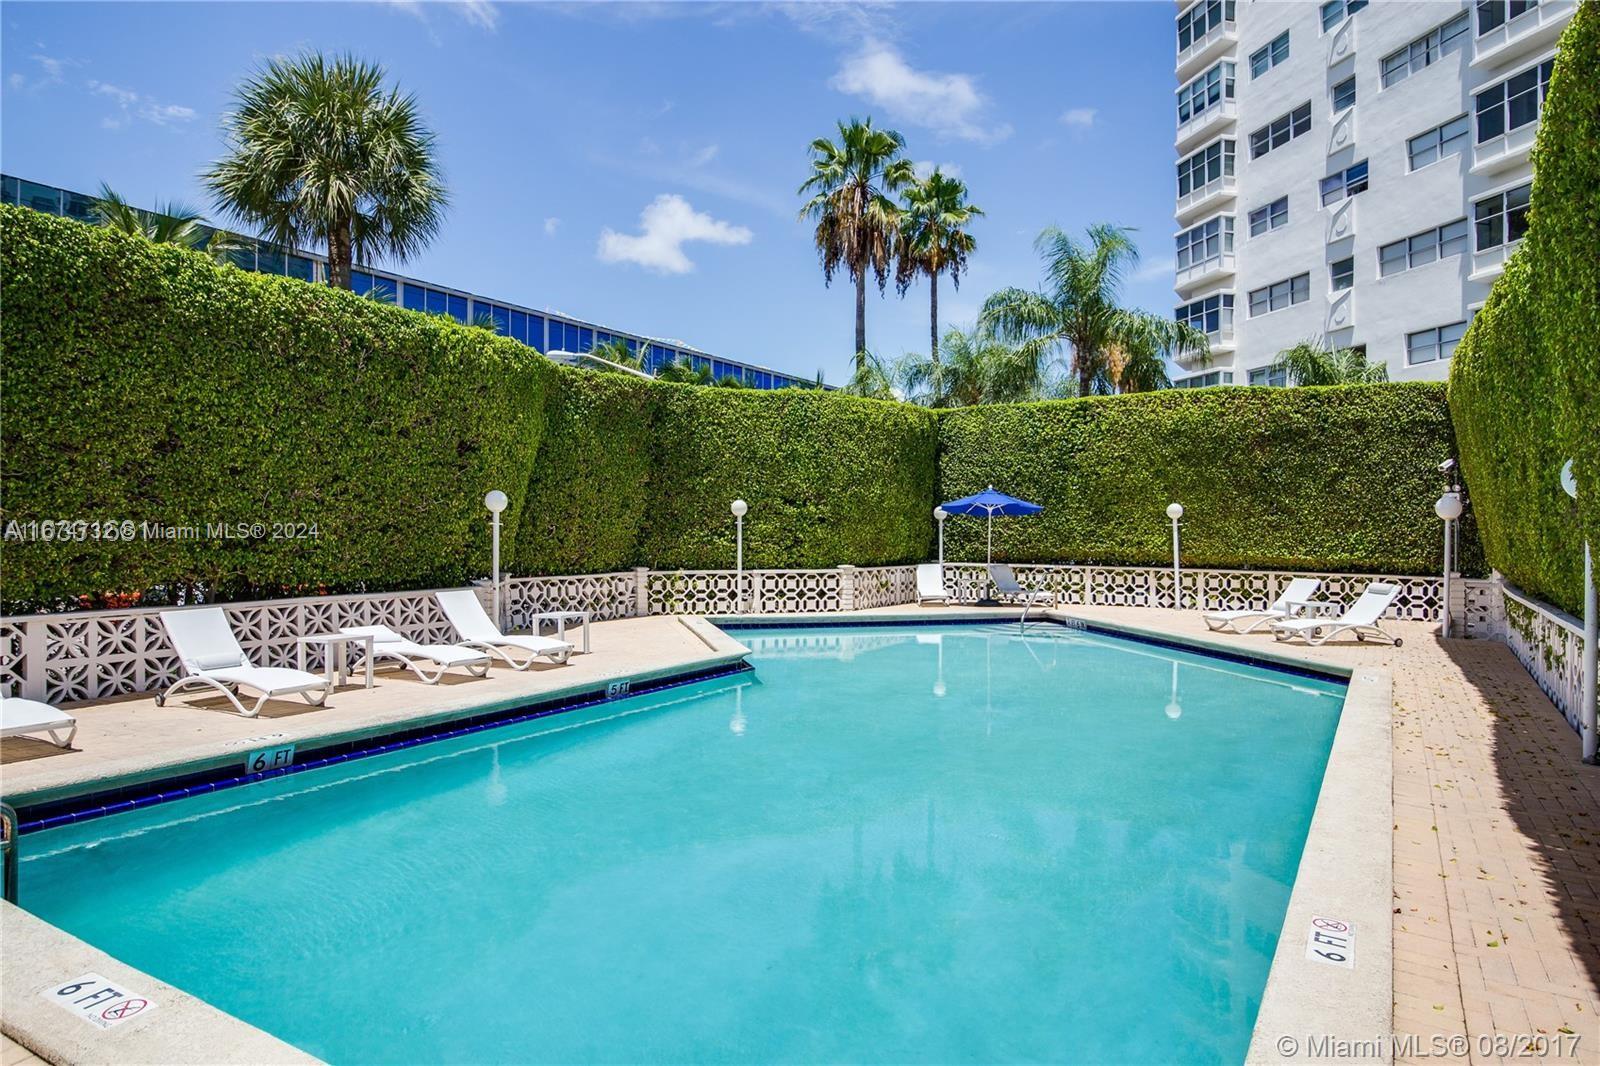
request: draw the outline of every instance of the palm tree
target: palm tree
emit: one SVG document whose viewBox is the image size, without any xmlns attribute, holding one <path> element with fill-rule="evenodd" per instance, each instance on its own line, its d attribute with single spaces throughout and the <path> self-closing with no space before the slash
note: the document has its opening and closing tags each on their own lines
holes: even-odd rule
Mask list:
<svg viewBox="0 0 1600 1066">
<path fill-rule="evenodd" d="M 700 385 L 712 385 L 714 381 L 711 366 L 703 364 L 696 366 L 690 357 L 680 355 L 678 359 L 661 367 L 655 375 L 658 380 Z"/>
<path fill-rule="evenodd" d="M 961 271 L 966 268 L 967 258 L 975 249 L 975 241 L 965 227 L 985 212 L 968 202 L 967 185 L 935 168 L 927 178 L 912 183 L 905 191 L 897 250 L 897 287 L 902 297 L 917 276 L 925 274 L 930 280 L 930 360 L 936 366 L 939 360 L 938 298 L 938 276 L 947 271 L 958 290 Z"/>
<path fill-rule="evenodd" d="M 1016 345 L 1020 358 L 1036 367 L 1032 375 L 1040 384 L 1049 378 L 1049 366 L 1063 345 L 1070 349 L 1069 371 L 1077 380 L 1078 395 L 1138 390 L 1165 379 L 1164 367 L 1158 380 L 1151 370 L 1150 361 L 1168 355 L 1199 353 L 1203 359 L 1209 348 L 1206 336 L 1186 324 L 1118 305 L 1122 277 L 1138 263 L 1138 251 L 1127 229 L 1102 223 L 1088 228 L 1089 244 L 1083 244 L 1054 226 L 1042 232 L 1034 244 L 1045 262 L 1046 290 L 1037 292 L 1011 288 L 993 294 L 984 304 L 979 326 L 993 330 L 1002 340 Z"/>
<path fill-rule="evenodd" d="M 864 350 L 858 354 L 856 369 L 850 381 L 839 390 L 845 394 L 864 397 L 889 400 L 897 399 L 895 391 L 896 369 L 872 352 Z"/>
<path fill-rule="evenodd" d="M 1386 366 L 1381 363 L 1369 363 L 1364 350 L 1351 348 L 1332 348 L 1313 340 L 1305 340 L 1279 353 L 1269 367 L 1271 373 L 1283 373 L 1291 385 L 1304 386 L 1371 383 L 1388 381 Z"/>
<path fill-rule="evenodd" d="M 954 407 L 1013 402 L 1039 398 L 1046 392 L 1034 375 L 1035 366 L 1014 349 L 981 330 L 963 331 L 952 327 L 942 339 L 942 358 L 907 355 L 896 368 L 902 391 L 911 402 L 933 407 Z"/>
<path fill-rule="evenodd" d="M 889 196 L 915 180 L 911 162 L 903 157 L 904 139 L 898 132 L 874 128 L 870 119 L 838 122 L 838 142 L 819 137 L 810 144 L 811 176 L 799 187 L 798 194 L 809 197 L 800 213 L 800 219 L 815 221 L 815 242 L 827 284 L 841 267 L 852 277 L 856 287 L 854 356 L 858 371 L 866 365 L 865 292 L 868 271 L 874 272 L 881 291 L 886 285 L 899 226 L 899 210 Z"/>
<path fill-rule="evenodd" d="M 611 340 L 595 345 L 589 354 L 612 363 L 631 369 L 640 370 L 643 366 L 642 356 L 629 347 L 623 338 L 612 338 Z"/>
<path fill-rule="evenodd" d="M 152 211 L 145 211 L 134 207 L 107 184 L 102 182 L 99 196 L 92 202 L 91 213 L 101 225 L 124 234 L 141 237 L 158 244 L 171 244 L 190 249 L 202 248 L 207 240 L 207 232 L 198 213 L 177 202 L 159 205 Z"/>
<path fill-rule="evenodd" d="M 400 262 L 419 251 L 439 230 L 447 200 L 436 158 L 434 134 L 423 123 L 415 97 L 384 86 L 385 69 L 347 54 L 331 57 L 309 52 L 292 59 L 275 58 L 237 90 L 234 109 L 223 122 L 229 152 L 204 175 L 220 211 L 286 246 L 327 245 L 329 285 L 350 288 L 352 260 L 380 253 Z"/>
</svg>

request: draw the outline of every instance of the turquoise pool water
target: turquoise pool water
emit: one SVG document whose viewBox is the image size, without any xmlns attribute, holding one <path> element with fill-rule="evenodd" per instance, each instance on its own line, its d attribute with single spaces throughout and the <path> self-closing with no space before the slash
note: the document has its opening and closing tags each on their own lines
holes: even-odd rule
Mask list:
<svg viewBox="0 0 1600 1066">
<path fill-rule="evenodd" d="M 1241 1062 L 1245 1051 L 1337 722 L 1344 686 L 1052 626 L 957 626 L 747 631 L 756 671 L 23 837 L 22 904 L 51 922 L 333 1063 L 650 1061 Z"/>
</svg>

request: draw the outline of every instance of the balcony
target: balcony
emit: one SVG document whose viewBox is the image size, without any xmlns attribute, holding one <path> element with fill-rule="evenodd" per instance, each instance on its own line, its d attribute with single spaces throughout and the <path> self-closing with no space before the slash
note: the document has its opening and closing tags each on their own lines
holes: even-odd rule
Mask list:
<svg viewBox="0 0 1600 1066">
<path fill-rule="evenodd" d="M 1476 144 L 1470 174 L 1486 174 L 1507 170 L 1528 163 L 1539 124 L 1536 120 L 1501 135 Z"/>
<path fill-rule="evenodd" d="M 1330 334 L 1338 330 L 1353 327 L 1354 293 L 1353 288 L 1331 293 L 1328 298 L 1325 320 L 1324 332 Z"/>
<path fill-rule="evenodd" d="M 1485 69 L 1513 62 L 1547 47 L 1557 39 L 1577 7 L 1577 0 L 1544 0 L 1538 6 L 1477 37 L 1475 52 L 1470 64 L 1474 68 Z"/>
<path fill-rule="evenodd" d="M 1180 153 L 1200 142 L 1234 125 L 1237 117 L 1237 101 L 1233 99 L 1223 99 L 1219 103 L 1209 106 L 1203 111 L 1178 125 L 1175 144 Z"/>
<path fill-rule="evenodd" d="M 1327 150 L 1327 155 L 1331 156 L 1341 150 L 1352 146 L 1355 142 L 1356 130 L 1355 106 L 1350 106 L 1333 116 L 1330 128 Z"/>
<path fill-rule="evenodd" d="M 1231 358 L 1219 360 L 1219 356 L 1231 356 L 1235 349 L 1234 329 L 1231 323 L 1206 334 L 1209 344 L 1209 351 L 1206 356 L 1196 353 L 1188 353 L 1174 357 L 1174 361 L 1183 369 L 1190 370 L 1201 367 L 1217 368 L 1221 363 L 1226 369 L 1226 364 L 1231 363 Z"/>
<path fill-rule="evenodd" d="M 1504 272 L 1505 264 L 1521 244 L 1521 239 L 1473 253 L 1472 260 L 1472 270 L 1468 280 L 1476 282 L 1491 282 Z"/>
<path fill-rule="evenodd" d="M 1356 19 L 1347 15 L 1337 28 L 1328 37 L 1327 67 L 1332 68 L 1355 54 L 1356 46 Z"/>
<path fill-rule="evenodd" d="M 1227 53 L 1237 44 L 1238 36 L 1235 22 L 1230 20 L 1212 28 L 1204 37 L 1194 41 L 1186 48 L 1178 51 L 1175 75 L 1180 82 L 1189 80 L 1212 62 Z"/>
<path fill-rule="evenodd" d="M 1356 200 L 1355 196 L 1348 196 L 1325 210 L 1327 214 L 1325 243 L 1331 244 L 1354 235 L 1356 220 L 1355 208 Z"/>
<path fill-rule="evenodd" d="M 1235 271 L 1235 255 L 1231 251 L 1175 271 L 1175 289 L 1187 298 L 1188 293 L 1203 283 L 1216 281 L 1232 276 Z"/>
<path fill-rule="evenodd" d="M 1206 211 L 1214 209 L 1235 196 L 1237 191 L 1237 180 L 1235 175 L 1226 175 L 1191 191 L 1186 195 L 1178 198 L 1175 214 L 1179 224 L 1187 225 Z"/>
</svg>

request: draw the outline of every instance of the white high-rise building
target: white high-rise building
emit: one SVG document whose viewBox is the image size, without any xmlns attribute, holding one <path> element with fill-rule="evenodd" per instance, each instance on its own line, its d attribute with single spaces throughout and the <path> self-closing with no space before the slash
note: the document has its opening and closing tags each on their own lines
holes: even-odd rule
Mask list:
<svg viewBox="0 0 1600 1066">
<path fill-rule="evenodd" d="M 1433 2 L 1246 0 L 1181 0 L 1177 20 L 1176 315 L 1210 334 L 1210 364 L 1185 359 L 1178 385 L 1283 384 L 1266 370 L 1278 352 L 1303 340 L 1364 349 L 1370 361 L 1385 363 L 1391 380 L 1444 379 L 1456 344 L 1527 226 L 1532 147 L 1559 35 L 1577 6 L 1575 0 L 1439 0 Z"/>
</svg>

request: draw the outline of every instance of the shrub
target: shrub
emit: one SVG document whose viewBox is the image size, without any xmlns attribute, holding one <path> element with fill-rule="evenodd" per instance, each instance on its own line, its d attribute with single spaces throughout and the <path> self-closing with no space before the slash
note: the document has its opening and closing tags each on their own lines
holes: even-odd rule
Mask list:
<svg viewBox="0 0 1600 1066">
<path fill-rule="evenodd" d="M 946 413 L 941 424 L 941 500 L 964 496 L 993 483 L 1001 490 L 1045 505 L 1042 515 L 995 521 L 995 556 L 1014 561 L 1070 561 L 1109 564 L 1158 564 L 1171 561 L 1170 525 L 1163 511 L 1172 500 L 1184 504 L 1182 554 L 1187 565 L 1430 573 L 1441 567 L 1442 532 L 1431 508 L 1444 484 L 1436 465 L 1455 453 L 1443 385 L 1414 383 L 1283 389 L 1209 389 L 961 409 Z M 954 517 L 946 522 L 946 558 L 984 558 L 985 521 Z M 1463 561 L 1469 571 L 1479 565 L 1475 540 L 1464 523 Z"/>
<path fill-rule="evenodd" d="M 1582 4 L 1564 32 L 1533 153 L 1535 167 L 1530 231 L 1457 349 L 1451 373 L 1451 406 L 1461 444 L 1462 465 L 1490 564 L 1527 591 L 1574 612 L 1581 610 L 1582 539 L 1600 546 L 1600 250 L 1600 5 Z M 1556 473 L 1567 458 L 1573 459 L 1582 491 L 1576 506 L 1560 489 Z"/>
<path fill-rule="evenodd" d="M 302 282 L 216 266 L 203 256 L 20 208 L 0 207 L 0 283 L 6 300 L 0 335 L 5 521 L 122 521 L 204 529 L 207 523 L 289 523 L 316 527 L 316 539 L 226 538 L 40 541 L 11 539 L 5 546 L 3 597 L 11 609 L 52 605 L 77 597 L 153 590 L 158 601 L 195 585 L 222 599 L 302 591 L 392 588 L 457 582 L 487 569 L 488 542 L 480 497 L 489 487 L 526 485 L 542 429 L 551 366 L 511 340 Z"/>
</svg>

